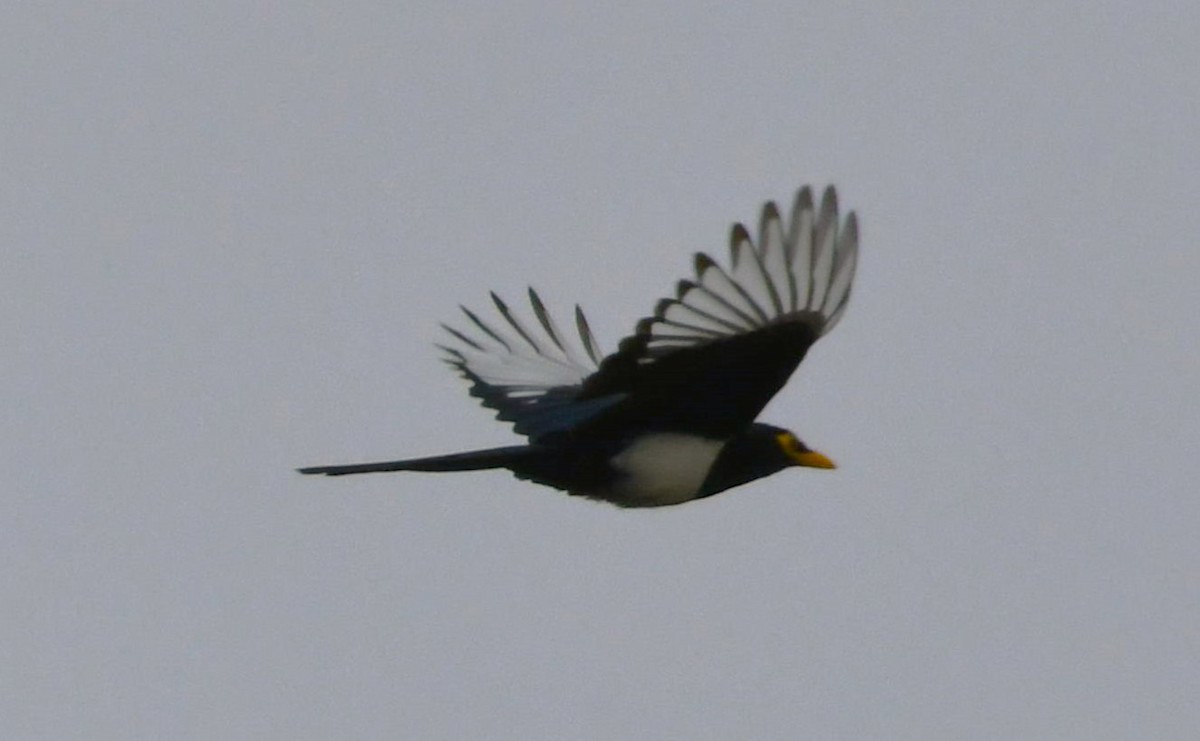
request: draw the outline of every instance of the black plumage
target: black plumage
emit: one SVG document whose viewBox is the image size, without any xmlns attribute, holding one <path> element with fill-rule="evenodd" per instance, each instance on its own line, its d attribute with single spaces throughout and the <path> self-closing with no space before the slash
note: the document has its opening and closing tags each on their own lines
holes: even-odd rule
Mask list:
<svg viewBox="0 0 1200 741">
<path fill-rule="evenodd" d="M 603 357 L 581 309 L 575 307 L 577 345 L 559 329 L 533 289 L 528 294 L 538 330 L 532 332 L 499 296 L 491 297 L 506 330 L 498 330 L 464 306 L 463 312 L 474 331 L 445 327 L 457 344 L 442 346 L 448 362 L 471 383 L 470 392 L 528 439 L 528 444 L 392 462 L 303 468 L 302 473 L 334 475 L 384 471 L 454 471 L 506 468 L 518 477 L 621 506 L 661 506 L 709 496 L 792 466 L 834 468 L 833 463 L 784 429 L 754 421 L 769 400 L 783 387 L 813 343 L 837 324 L 848 302 L 857 260 L 858 228 L 854 213 L 840 220 L 834 188 L 827 188 L 817 209 L 807 186 L 799 191 L 786 225 L 773 202 L 763 208 L 757 244 L 740 223 L 731 230 L 731 263 L 728 271 L 703 254 L 695 256 L 695 279 L 680 281 L 674 298 L 662 300 L 610 356 Z"/>
</svg>

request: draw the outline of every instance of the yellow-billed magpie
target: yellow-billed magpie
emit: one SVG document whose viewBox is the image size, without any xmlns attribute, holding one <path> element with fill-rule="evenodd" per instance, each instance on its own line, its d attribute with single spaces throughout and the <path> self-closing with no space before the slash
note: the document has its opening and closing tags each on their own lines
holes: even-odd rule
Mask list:
<svg viewBox="0 0 1200 741">
<path fill-rule="evenodd" d="M 695 256 L 695 279 L 679 281 L 675 298 L 663 299 L 610 356 L 603 357 L 581 309 L 574 310 L 578 345 L 559 329 L 532 288 L 528 294 L 538 325 L 530 330 L 494 292 L 491 299 L 507 327 L 501 331 L 463 306 L 470 333 L 443 325 L 457 344 L 442 347 L 447 362 L 471 382 L 470 392 L 528 440 L 528 444 L 388 462 L 302 468 L 300 473 L 336 475 L 389 471 L 455 471 L 506 468 L 520 478 L 625 507 L 650 507 L 677 504 L 712 495 L 793 466 L 834 469 L 832 460 L 809 448 L 788 430 L 754 421 L 767 402 L 780 390 L 814 342 L 834 327 L 847 307 L 857 262 L 858 228 L 854 212 L 839 220 L 836 190 L 829 186 L 816 208 L 810 187 L 799 190 L 786 223 L 773 202 L 764 205 L 756 244 L 742 224 L 732 227 L 728 271 L 702 253 Z"/>
</svg>

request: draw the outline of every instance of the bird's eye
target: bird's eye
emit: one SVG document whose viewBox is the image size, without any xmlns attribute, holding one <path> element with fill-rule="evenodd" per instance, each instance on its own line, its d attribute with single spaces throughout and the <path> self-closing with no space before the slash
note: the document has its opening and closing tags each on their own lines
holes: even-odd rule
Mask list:
<svg viewBox="0 0 1200 741">
<path fill-rule="evenodd" d="M 797 455 L 803 452 L 798 439 L 791 432 L 784 432 L 776 435 L 776 440 L 781 450 L 790 455 Z"/>
</svg>

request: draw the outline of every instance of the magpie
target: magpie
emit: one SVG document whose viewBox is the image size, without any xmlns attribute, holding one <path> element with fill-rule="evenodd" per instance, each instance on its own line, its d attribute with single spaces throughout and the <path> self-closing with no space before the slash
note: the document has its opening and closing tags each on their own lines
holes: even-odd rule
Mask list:
<svg viewBox="0 0 1200 741">
<path fill-rule="evenodd" d="M 857 264 L 858 226 L 854 212 L 840 220 L 835 188 L 826 188 L 818 206 L 808 186 L 799 189 L 786 222 L 772 201 L 762 208 L 756 242 L 742 223 L 732 226 L 728 269 L 701 252 L 694 256 L 695 278 L 678 282 L 674 297 L 665 299 L 605 358 L 580 307 L 574 309 L 576 339 L 561 331 L 532 287 L 527 293 L 536 325 L 524 321 L 493 292 L 491 298 L 499 317 L 490 322 L 463 306 L 468 331 L 442 324 L 449 335 L 442 358 L 470 383 L 470 393 L 527 439 L 526 444 L 386 462 L 301 468 L 300 473 L 331 475 L 394 471 L 440 472 L 506 468 L 518 478 L 623 507 L 659 507 L 707 497 L 795 466 L 832 470 L 836 465 L 786 429 L 754 421 L 771 398 L 782 388 L 813 344 L 836 325 L 846 309 Z"/>
</svg>

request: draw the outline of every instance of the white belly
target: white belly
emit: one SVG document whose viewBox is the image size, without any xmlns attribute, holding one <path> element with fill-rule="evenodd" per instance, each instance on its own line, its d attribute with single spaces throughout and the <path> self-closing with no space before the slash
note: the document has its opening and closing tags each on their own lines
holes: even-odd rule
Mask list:
<svg viewBox="0 0 1200 741">
<path fill-rule="evenodd" d="M 720 441 L 679 433 L 655 433 L 641 438 L 612 459 L 612 464 L 626 475 L 612 487 L 622 497 L 651 504 L 663 505 L 676 504 L 694 499 L 725 443 Z"/>
</svg>

